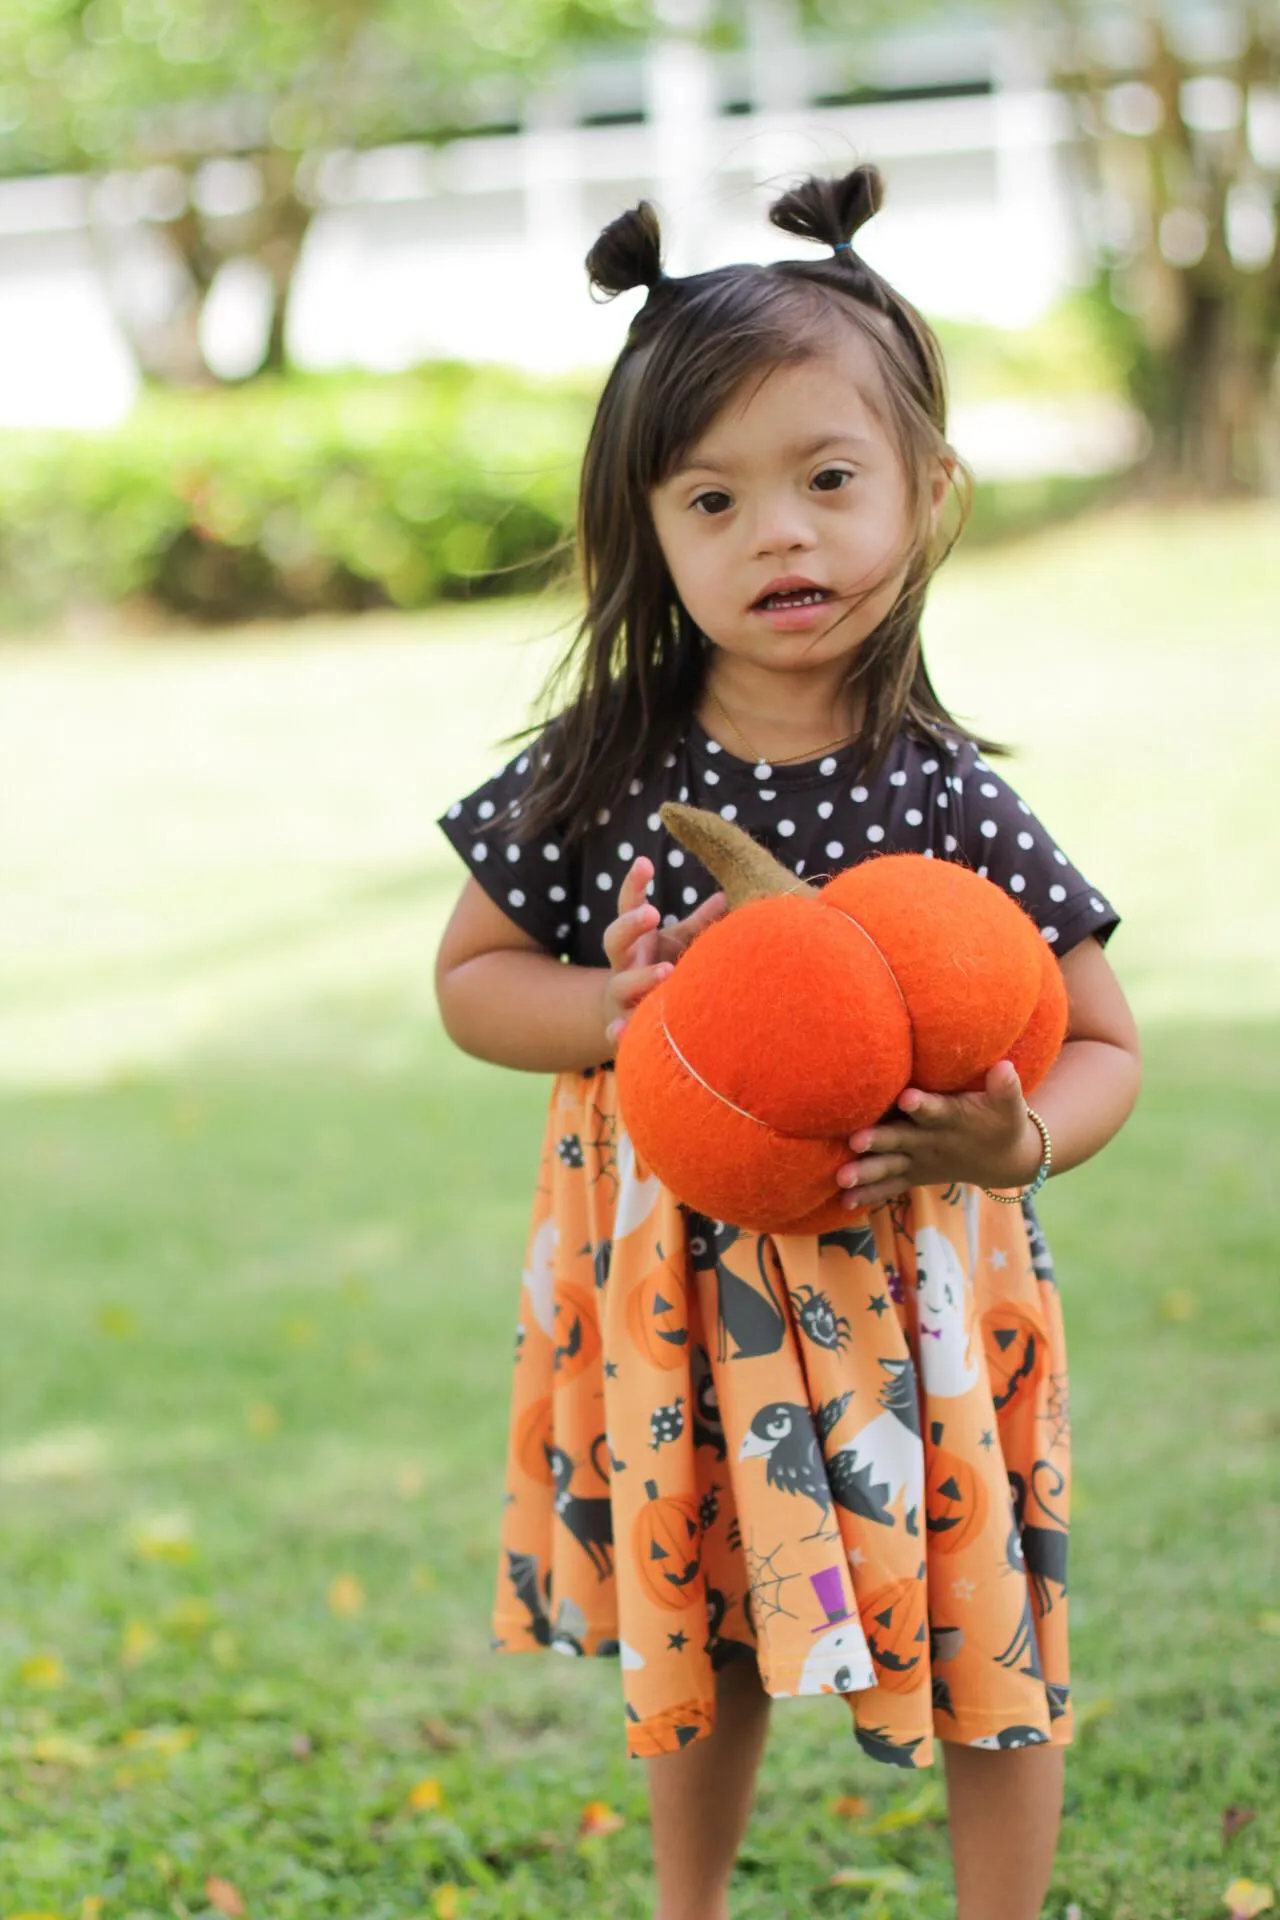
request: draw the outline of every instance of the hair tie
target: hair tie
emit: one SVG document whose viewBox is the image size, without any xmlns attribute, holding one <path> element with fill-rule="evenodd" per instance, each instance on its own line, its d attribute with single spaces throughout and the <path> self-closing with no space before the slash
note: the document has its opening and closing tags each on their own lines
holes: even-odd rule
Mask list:
<svg viewBox="0 0 1280 1920">
<path fill-rule="evenodd" d="M 842 251 L 847 251 L 852 252 L 852 242 L 848 240 L 844 240 L 833 244 L 833 252 L 838 253 Z"/>
</svg>

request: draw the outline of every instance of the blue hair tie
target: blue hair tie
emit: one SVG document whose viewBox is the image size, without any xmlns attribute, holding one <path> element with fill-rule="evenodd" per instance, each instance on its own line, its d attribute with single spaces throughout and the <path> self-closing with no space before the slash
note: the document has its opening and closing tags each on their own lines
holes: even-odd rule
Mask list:
<svg viewBox="0 0 1280 1920">
<path fill-rule="evenodd" d="M 833 252 L 838 253 L 842 251 L 852 251 L 852 242 L 847 240 L 833 244 Z"/>
</svg>

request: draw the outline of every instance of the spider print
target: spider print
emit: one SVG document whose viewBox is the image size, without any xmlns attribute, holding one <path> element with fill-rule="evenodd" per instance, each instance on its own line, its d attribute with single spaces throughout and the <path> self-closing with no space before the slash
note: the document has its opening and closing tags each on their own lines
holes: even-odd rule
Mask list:
<svg viewBox="0 0 1280 1920">
<path fill-rule="evenodd" d="M 815 1290 L 811 1285 L 806 1284 L 791 1292 L 792 1303 L 802 1330 L 814 1344 L 830 1351 L 843 1352 L 850 1340 L 852 1331 L 851 1322 L 845 1317 L 836 1313 L 828 1296 Z"/>
</svg>

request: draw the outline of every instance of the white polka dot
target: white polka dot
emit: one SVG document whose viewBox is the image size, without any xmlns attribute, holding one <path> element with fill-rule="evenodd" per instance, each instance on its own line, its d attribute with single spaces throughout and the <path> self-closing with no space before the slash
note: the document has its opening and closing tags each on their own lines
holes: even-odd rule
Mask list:
<svg viewBox="0 0 1280 1920">
<path fill-rule="evenodd" d="M 817 808 L 818 817 L 824 820 L 830 818 L 833 811 L 833 803 L 829 801 L 822 801 Z"/>
<path fill-rule="evenodd" d="M 525 904 L 525 895 L 520 889 L 514 889 L 509 892 L 508 897 L 509 903 L 513 906 L 519 908 Z"/>
<path fill-rule="evenodd" d="M 949 805 L 949 797 L 946 791 L 940 791 L 936 797 L 936 804 L 939 808 L 946 809 Z"/>
<path fill-rule="evenodd" d="M 992 782 L 983 782 L 980 786 L 980 792 L 983 797 L 994 798 L 998 796 L 998 789 Z"/>
<path fill-rule="evenodd" d="M 668 864 L 673 867 L 679 867 L 683 865 L 685 856 L 681 849 L 677 848 L 670 851 L 667 856 Z"/>
<path fill-rule="evenodd" d="M 590 918 L 590 912 L 588 907 L 584 904 L 580 904 L 576 910 L 576 917 L 580 923 L 584 923 L 588 922 Z"/>
<path fill-rule="evenodd" d="M 564 901 L 566 897 L 566 892 L 564 888 L 558 885 L 551 887 L 548 891 L 548 897 L 552 900 L 558 903 Z"/>
<path fill-rule="evenodd" d="M 977 870 L 979 877 L 986 878 L 989 876 L 989 870 L 986 865 L 982 865 Z"/>
<path fill-rule="evenodd" d="M 866 829 L 866 837 L 869 841 L 878 842 L 884 838 L 884 827 L 874 824 Z"/>
<path fill-rule="evenodd" d="M 720 810 L 721 817 L 729 821 L 734 821 L 737 816 L 738 808 L 732 803 L 726 803 Z"/>
<path fill-rule="evenodd" d="M 776 790 L 771 789 L 761 788 L 759 791 L 759 796 L 762 800 L 771 801 L 777 797 Z"/>
<path fill-rule="evenodd" d="M 668 752 L 663 759 L 663 766 L 668 769 L 673 768 L 676 763 L 676 757 L 674 753 Z"/>
<path fill-rule="evenodd" d="M 557 927 L 556 932 L 556 938 L 559 940 L 565 940 L 571 931 L 569 924 L 565 923 Z"/>
<path fill-rule="evenodd" d="M 509 862 L 517 862 L 521 856 L 520 846 L 512 845 L 507 847 L 506 852 L 506 857 Z"/>
<path fill-rule="evenodd" d="M 896 787 L 900 787 L 906 784 L 907 776 L 904 771 L 899 770 L 894 772 L 890 775 L 890 784 Z"/>
<path fill-rule="evenodd" d="M 596 884 L 601 891 L 608 891 L 612 889 L 613 883 L 611 875 L 605 873 L 601 873 L 596 876 Z"/>
<path fill-rule="evenodd" d="M 480 803 L 477 809 L 478 817 L 483 820 L 491 818 L 495 810 L 493 801 L 485 800 Z"/>
<path fill-rule="evenodd" d="M 1018 834 L 1017 839 L 1018 846 L 1024 850 L 1030 850 L 1034 845 L 1034 836 L 1028 832 L 1024 831 Z"/>
<path fill-rule="evenodd" d="M 788 819 L 783 819 L 778 821 L 777 826 L 777 831 L 784 837 L 789 837 L 795 833 L 795 823 Z"/>
<path fill-rule="evenodd" d="M 619 857 L 625 861 L 630 861 L 634 856 L 634 848 L 630 842 L 625 841 L 620 843 L 618 849 Z"/>
<path fill-rule="evenodd" d="M 923 857 L 928 858 L 934 858 L 934 849 L 930 847 L 925 848 Z"/>
<path fill-rule="evenodd" d="M 767 780 L 772 776 L 773 768 L 769 763 L 761 761 L 754 767 L 754 777 L 761 782 Z"/>
<path fill-rule="evenodd" d="M 931 758 L 922 764 L 922 772 L 927 775 L 931 775 L 937 771 L 939 767 L 939 762 L 935 759 Z"/>
<path fill-rule="evenodd" d="M 868 796 L 868 790 L 865 786 L 859 785 L 852 788 L 850 797 L 855 802 L 859 804 L 865 802 Z"/>
<path fill-rule="evenodd" d="M 663 917 L 663 926 L 675 926 L 678 922 L 678 916 L 673 913 L 669 913 Z"/>
<path fill-rule="evenodd" d="M 601 809 L 597 812 L 596 819 L 596 825 L 602 825 L 608 824 L 611 818 L 611 810 L 606 807 Z"/>
<path fill-rule="evenodd" d="M 911 808 L 906 811 L 905 817 L 906 823 L 912 826 L 919 826 L 923 820 L 923 815 L 919 809 Z"/>
<path fill-rule="evenodd" d="M 954 852 L 957 848 L 958 842 L 955 836 L 951 835 L 945 835 L 944 844 L 945 851 L 949 853 Z"/>
<path fill-rule="evenodd" d="M 679 791 L 678 797 L 680 802 L 685 804 L 689 799 L 689 790 L 687 786 L 682 786 Z"/>
<path fill-rule="evenodd" d="M 1101 900 L 1094 896 L 1090 896 L 1090 905 L 1095 911 L 1103 914 L 1106 910 L 1105 903 Z"/>
<path fill-rule="evenodd" d="M 650 814 L 647 818 L 647 826 L 652 831 L 658 831 L 661 827 L 661 819 L 659 814 L 655 812 Z"/>
<path fill-rule="evenodd" d="M 997 835 L 998 829 L 996 823 L 991 820 L 984 820 L 980 825 L 980 831 L 983 836 L 988 839 L 993 838 Z"/>
<path fill-rule="evenodd" d="M 528 771 L 529 763 L 529 759 L 527 755 L 522 755 L 515 765 L 515 772 L 521 775 Z"/>
<path fill-rule="evenodd" d="M 559 859 L 561 854 L 561 848 L 555 842 L 549 842 L 544 844 L 543 851 L 544 857 L 550 861 L 555 861 Z"/>
<path fill-rule="evenodd" d="M 827 843 L 825 848 L 825 852 L 827 856 L 833 859 L 839 859 L 844 854 L 844 845 L 839 841 L 834 840 Z"/>
<path fill-rule="evenodd" d="M 706 744 L 708 752 L 712 754 L 719 754 L 722 750 L 720 744 L 714 740 L 708 739 Z"/>
<path fill-rule="evenodd" d="M 482 842 L 477 842 L 472 849 L 472 855 L 474 860 L 482 862 L 487 858 L 488 850 L 486 843 Z"/>
<path fill-rule="evenodd" d="M 1041 929 L 1042 938 L 1047 942 L 1051 944 L 1055 943 L 1059 937 L 1059 930 L 1055 927 L 1051 926 L 1047 926 Z"/>
<path fill-rule="evenodd" d="M 795 871 L 798 877 L 803 875 L 806 863 L 802 857 L 795 864 Z"/>
<path fill-rule="evenodd" d="M 642 790 L 642 782 L 638 777 L 630 783 L 628 791 L 633 796 L 638 795 Z"/>
<path fill-rule="evenodd" d="M 455 802 L 448 808 L 446 817 L 450 819 L 455 819 L 459 817 L 462 812 L 462 806 L 460 802 Z"/>
<path fill-rule="evenodd" d="M 1069 864 L 1066 856 L 1060 849 L 1054 849 L 1054 859 L 1059 864 L 1065 866 Z"/>
<path fill-rule="evenodd" d="M 654 894 L 656 885 L 656 879 L 651 879 L 648 883 L 645 890 L 646 897 L 650 897 Z"/>
<path fill-rule="evenodd" d="M 1025 815 L 1030 815 L 1031 810 L 1028 804 L 1023 800 L 1019 799 L 1018 804 L 1018 809 Z"/>
<path fill-rule="evenodd" d="M 703 777 L 705 784 L 713 786 L 719 783 L 719 774 L 710 768 L 704 771 Z"/>
<path fill-rule="evenodd" d="M 510 806 L 509 811 L 512 817 L 518 817 L 522 811 L 522 804 L 518 801 L 513 801 Z"/>
<path fill-rule="evenodd" d="M 964 789 L 963 779 L 957 775 L 950 783 L 953 790 L 957 793 L 963 793 Z"/>
<path fill-rule="evenodd" d="M 1026 883 L 1024 876 L 1016 873 L 1011 876 L 1009 884 L 1011 890 L 1015 893 L 1021 894 L 1025 889 Z"/>
<path fill-rule="evenodd" d="M 691 906 L 696 905 L 698 898 L 698 894 L 696 888 L 690 886 L 684 888 L 682 892 L 682 899 L 685 904 Z"/>
<path fill-rule="evenodd" d="M 835 757 L 827 756 L 822 759 L 819 765 L 819 772 L 826 777 L 832 774 L 836 771 L 837 763 Z"/>
<path fill-rule="evenodd" d="M 1066 888 L 1059 884 L 1055 884 L 1048 889 L 1050 901 L 1051 900 L 1058 904 L 1066 899 Z"/>
</svg>

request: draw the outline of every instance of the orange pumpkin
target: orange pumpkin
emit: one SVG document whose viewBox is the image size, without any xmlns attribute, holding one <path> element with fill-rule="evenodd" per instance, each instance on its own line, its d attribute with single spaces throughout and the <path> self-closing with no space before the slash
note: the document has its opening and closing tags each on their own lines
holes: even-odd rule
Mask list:
<svg viewBox="0 0 1280 1920">
<path fill-rule="evenodd" d="M 515 1422 L 513 1444 L 515 1456 L 524 1473 L 538 1483 L 548 1486 L 553 1485 L 553 1476 L 549 1455 L 552 1439 L 552 1401 L 550 1396 L 543 1396 L 527 1404 Z"/>
<path fill-rule="evenodd" d="M 687 1701 L 640 1720 L 630 1721 L 627 1727 L 627 1750 L 631 1757 L 652 1758 L 679 1750 L 701 1734 L 710 1734 L 712 1726 L 712 1717 L 706 1705 L 697 1701 Z"/>
<path fill-rule="evenodd" d="M 671 1370 L 680 1366 L 686 1357 L 689 1339 L 686 1291 L 683 1283 L 665 1264 L 653 1270 L 634 1288 L 627 1303 L 626 1316 L 629 1333 L 637 1350 L 654 1365 L 664 1370 Z"/>
<path fill-rule="evenodd" d="M 677 1611 L 702 1603 L 703 1589 L 700 1564 L 701 1534 L 697 1503 L 691 1498 L 659 1495 L 657 1481 L 645 1481 L 648 1504 L 637 1514 L 633 1536 L 633 1552 L 643 1591 L 661 1608 Z"/>
<path fill-rule="evenodd" d="M 877 1674 L 877 1684 L 892 1692 L 909 1692 L 917 1685 L 928 1646 L 925 1570 L 923 1562 L 916 1577 L 886 1583 L 859 1602 L 859 1616 Z"/>
<path fill-rule="evenodd" d="M 1033 1395 L 1044 1373 L 1048 1357 L 1046 1329 L 1040 1315 L 1025 1303 L 1008 1300 L 999 1302 L 982 1316 L 982 1334 L 993 1404 L 998 1416 Z"/>
<path fill-rule="evenodd" d="M 572 1378 L 589 1366 L 601 1352 L 601 1339 L 594 1295 L 583 1287 L 570 1283 L 558 1283 L 555 1290 L 555 1308 L 554 1369 L 562 1379 Z"/>
<path fill-rule="evenodd" d="M 932 1548 L 944 1554 L 956 1552 L 980 1533 L 985 1523 L 989 1504 L 986 1486 L 974 1466 L 942 1446 L 943 1424 L 935 1421 L 931 1427 L 931 1440 L 926 1475 L 926 1518 L 928 1538 Z"/>
</svg>

